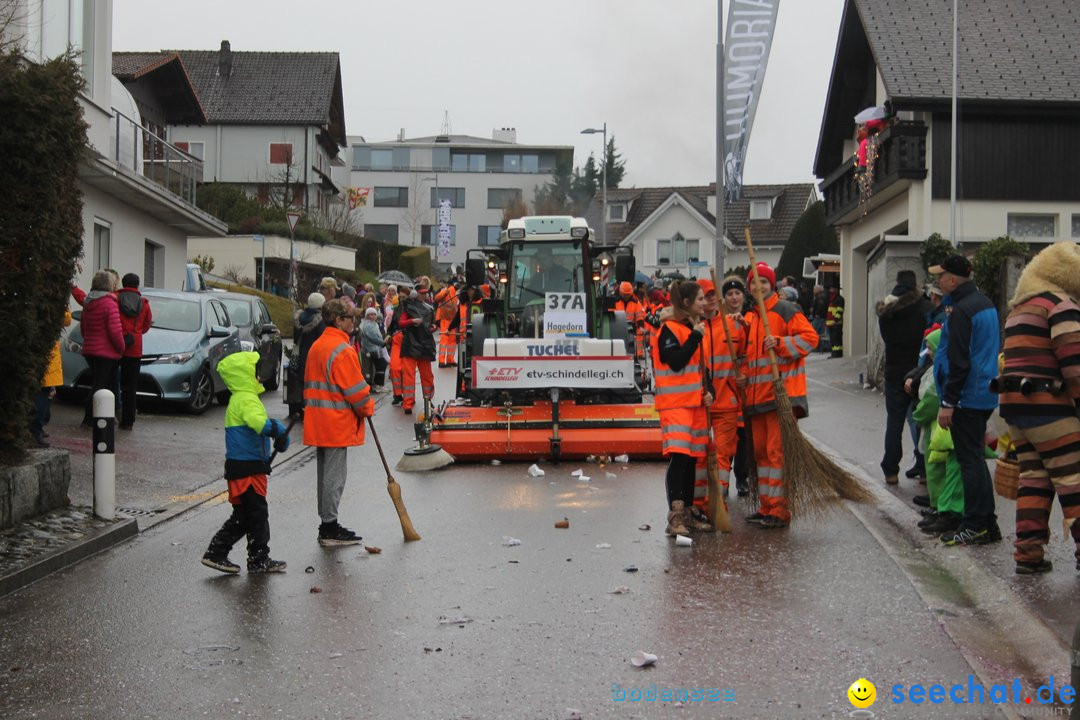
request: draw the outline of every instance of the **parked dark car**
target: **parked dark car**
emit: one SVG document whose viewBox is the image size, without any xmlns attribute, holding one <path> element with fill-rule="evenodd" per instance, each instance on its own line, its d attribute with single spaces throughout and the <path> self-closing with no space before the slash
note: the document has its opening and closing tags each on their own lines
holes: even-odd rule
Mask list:
<svg viewBox="0 0 1080 720">
<path fill-rule="evenodd" d="M 223 357 L 240 350 L 239 329 L 232 326 L 228 311 L 219 294 L 202 292 L 177 292 L 147 288 L 141 292 L 150 303 L 153 315 L 153 325 L 143 338 L 143 352 L 137 389 L 138 397 L 149 397 L 183 404 L 189 412 L 199 414 L 208 409 L 215 397 L 227 397 L 227 390 L 215 367 Z M 65 388 L 84 390 L 91 388 L 88 367 L 82 355 L 82 335 L 78 325 L 73 323 L 61 344 Z"/>
<path fill-rule="evenodd" d="M 249 294 L 234 292 L 215 293 L 215 297 L 221 299 L 228 311 L 232 325 L 238 328 L 242 349 L 256 351 L 260 354 L 259 373 L 259 380 L 266 390 L 276 390 L 279 386 L 283 354 L 282 337 L 279 329 L 272 321 L 269 310 L 261 298 Z"/>
</svg>

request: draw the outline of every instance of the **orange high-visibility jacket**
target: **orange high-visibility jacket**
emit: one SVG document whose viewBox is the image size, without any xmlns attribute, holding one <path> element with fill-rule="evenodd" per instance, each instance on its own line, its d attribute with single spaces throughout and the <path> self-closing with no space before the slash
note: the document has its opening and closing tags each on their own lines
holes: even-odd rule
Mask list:
<svg viewBox="0 0 1080 720">
<path fill-rule="evenodd" d="M 707 354 L 707 362 L 712 378 L 713 403 L 709 408 L 710 414 L 729 412 L 739 412 L 741 407 L 736 390 L 736 370 L 737 358 L 731 358 L 724 331 L 721 324 L 726 322 L 729 334 L 737 356 L 745 355 L 746 349 L 746 332 L 744 327 L 728 315 L 721 313 L 706 322 L 706 333 L 703 344 Z"/>
<path fill-rule="evenodd" d="M 764 301 L 768 314 L 769 332 L 780 341 L 775 348 L 779 370 L 796 417 L 806 417 L 809 413 L 806 391 L 805 358 L 818 344 L 818 336 L 803 313 L 791 302 L 780 300 L 774 291 Z M 776 411 L 776 406 L 769 352 L 762 347 L 767 333 L 756 304 L 746 317 L 750 322 L 747 330 L 746 373 L 747 379 L 745 414 L 753 415 Z"/>
<path fill-rule="evenodd" d="M 305 405 L 303 441 L 305 445 L 324 447 L 349 447 L 363 444 L 365 435 L 364 418 L 374 415 L 374 403 L 370 396 L 369 386 L 362 374 L 359 358 L 350 343 L 348 335 L 336 327 L 329 325 L 310 348 L 305 364 L 304 381 L 304 395 Z"/>
<path fill-rule="evenodd" d="M 667 410 L 681 408 L 693 408 L 702 406 L 703 377 L 701 371 L 701 345 L 696 349 L 689 363 L 680 371 L 675 371 L 660 360 L 658 342 L 652 348 L 656 388 L 654 403 L 656 410 Z M 664 323 L 683 346 L 689 338 L 692 329 L 679 320 L 668 320 Z"/>
</svg>

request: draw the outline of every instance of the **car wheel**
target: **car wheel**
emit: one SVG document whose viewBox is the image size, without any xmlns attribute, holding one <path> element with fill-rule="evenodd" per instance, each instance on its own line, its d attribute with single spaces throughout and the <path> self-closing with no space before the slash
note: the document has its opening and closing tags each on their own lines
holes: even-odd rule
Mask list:
<svg viewBox="0 0 1080 720">
<path fill-rule="evenodd" d="M 189 400 L 186 407 L 189 412 L 193 414 L 203 414 L 210 406 L 214 398 L 213 380 L 205 369 L 199 371 L 193 383 L 191 398 Z"/>
</svg>

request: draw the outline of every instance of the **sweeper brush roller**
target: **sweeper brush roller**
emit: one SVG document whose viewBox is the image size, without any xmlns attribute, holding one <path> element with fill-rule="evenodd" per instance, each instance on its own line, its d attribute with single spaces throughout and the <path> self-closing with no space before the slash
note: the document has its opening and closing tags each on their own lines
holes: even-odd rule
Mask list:
<svg viewBox="0 0 1080 720">
<path fill-rule="evenodd" d="M 580 404 L 564 400 L 558 404 L 557 417 L 553 417 L 553 405 L 548 401 L 526 406 L 450 406 L 442 411 L 440 421 L 433 425 L 430 439 L 460 461 L 505 460 L 547 458 L 580 459 L 594 454 L 627 455 L 636 459 L 657 459 L 661 457 L 661 430 L 658 416 L 652 404 Z"/>
</svg>

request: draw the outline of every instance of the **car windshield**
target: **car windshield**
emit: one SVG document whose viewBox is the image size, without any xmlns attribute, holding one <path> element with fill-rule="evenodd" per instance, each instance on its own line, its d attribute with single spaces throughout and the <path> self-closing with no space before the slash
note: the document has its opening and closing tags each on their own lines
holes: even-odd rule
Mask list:
<svg viewBox="0 0 1080 720">
<path fill-rule="evenodd" d="M 153 327 L 160 329 L 187 332 L 194 332 L 201 329 L 201 310 L 199 301 L 191 301 L 165 297 L 147 297 L 150 303 L 153 319 Z"/>
<path fill-rule="evenodd" d="M 234 325 L 238 327 L 245 327 L 251 324 L 251 308 L 248 301 L 226 298 L 221 298 Z"/>
</svg>

